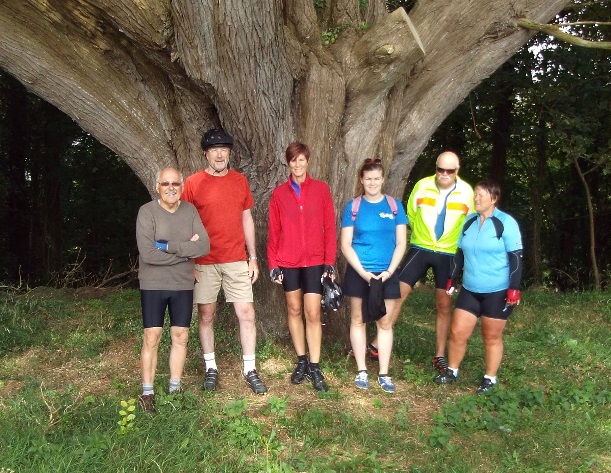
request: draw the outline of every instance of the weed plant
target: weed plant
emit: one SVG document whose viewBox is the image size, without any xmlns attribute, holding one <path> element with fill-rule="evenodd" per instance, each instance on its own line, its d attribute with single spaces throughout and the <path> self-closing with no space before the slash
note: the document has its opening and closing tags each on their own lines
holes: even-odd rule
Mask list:
<svg viewBox="0 0 611 473">
<path fill-rule="evenodd" d="M 478 326 L 471 338 L 458 382 L 450 386 L 436 386 L 430 362 L 435 339 L 433 293 L 425 289 L 412 292 L 396 327 L 392 371 L 398 390 L 392 397 L 373 387 L 363 392 L 353 387 L 354 363 L 339 343 L 326 343 L 323 348 L 323 368 L 331 384 L 330 392 L 317 394 L 308 386 L 290 386 L 292 348 L 284 341 L 260 340 L 257 352 L 260 366 L 268 362 L 281 367 L 278 372 L 261 373 L 277 387 L 261 398 L 247 393 L 244 383 L 237 396 L 223 386 L 216 394 L 190 389 L 176 395 L 157 389 L 157 414 L 144 413 L 136 404 L 139 385 L 138 355 L 141 331 L 138 291 L 122 291 L 97 299 L 76 299 L 68 294 L 5 293 L 0 306 L 0 471 L 25 472 L 148 472 L 152 471 L 203 472 L 492 472 L 610 472 L 611 416 L 611 391 L 607 375 L 611 366 L 608 344 L 611 332 L 610 293 L 559 294 L 548 292 L 524 292 L 522 304 L 509 320 L 505 334 L 505 356 L 499 374 L 501 385 L 486 396 L 474 395 L 484 370 L 484 353 Z M 237 334 L 229 312 L 221 314 L 216 334 L 225 349 L 221 356 L 239 358 Z M 131 343 L 116 369 L 124 369 L 127 374 L 108 379 L 92 390 L 113 347 Z M 201 374 L 196 328 L 191 329 L 187 372 Z M 77 365 L 88 379 L 85 387 L 70 375 Z M 162 345 L 159 360 L 167 359 L 168 342 Z M 168 376 L 159 372 L 160 385 Z M 378 366 L 369 360 L 373 374 Z"/>
</svg>

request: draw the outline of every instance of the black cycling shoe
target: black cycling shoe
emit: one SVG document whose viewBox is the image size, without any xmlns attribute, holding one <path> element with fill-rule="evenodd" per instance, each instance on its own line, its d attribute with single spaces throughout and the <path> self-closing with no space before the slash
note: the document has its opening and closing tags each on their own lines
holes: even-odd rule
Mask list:
<svg viewBox="0 0 611 473">
<path fill-rule="evenodd" d="M 307 376 L 308 368 L 308 360 L 299 360 L 296 365 L 290 379 L 292 384 L 301 384 Z"/>
<path fill-rule="evenodd" d="M 218 370 L 213 368 L 209 368 L 206 372 L 204 380 L 203 389 L 207 391 L 215 391 L 217 387 L 218 381 Z"/>
<path fill-rule="evenodd" d="M 267 392 L 267 388 L 263 382 L 260 378 L 256 370 L 251 370 L 245 375 L 245 379 L 247 383 L 252 390 L 256 394 L 264 394 Z"/>
<path fill-rule="evenodd" d="M 450 384 L 454 383 L 457 379 L 458 377 L 455 375 L 453 373 L 450 369 L 446 369 L 445 373 L 441 374 L 440 374 L 434 378 L 434 382 L 438 384 Z"/>
<path fill-rule="evenodd" d="M 322 391 L 327 392 L 329 388 L 328 387 L 321 371 L 318 367 L 313 369 L 308 369 L 308 377 L 311 381 L 313 386 L 316 391 Z"/>
<path fill-rule="evenodd" d="M 484 394 L 489 392 L 493 389 L 494 389 L 497 383 L 494 383 L 489 379 L 485 377 L 484 376 L 480 385 L 477 390 L 477 394 Z"/>
</svg>

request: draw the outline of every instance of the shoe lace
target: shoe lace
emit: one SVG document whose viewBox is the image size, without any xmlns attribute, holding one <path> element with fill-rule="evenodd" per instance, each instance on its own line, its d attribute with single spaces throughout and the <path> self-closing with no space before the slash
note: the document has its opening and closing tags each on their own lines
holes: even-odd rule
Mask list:
<svg viewBox="0 0 611 473">
<path fill-rule="evenodd" d="M 360 381 L 367 381 L 368 379 L 368 373 L 364 372 L 361 372 L 357 373 L 357 380 Z"/>
<path fill-rule="evenodd" d="M 384 376 L 379 378 L 382 384 L 392 384 L 392 378 L 389 376 Z"/>
</svg>

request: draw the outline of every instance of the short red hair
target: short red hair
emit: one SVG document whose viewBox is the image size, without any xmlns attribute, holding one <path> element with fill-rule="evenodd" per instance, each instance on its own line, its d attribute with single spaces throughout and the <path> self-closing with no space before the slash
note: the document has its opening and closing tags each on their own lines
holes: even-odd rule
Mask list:
<svg viewBox="0 0 611 473">
<path fill-rule="evenodd" d="M 285 156 L 287 164 L 288 164 L 299 155 L 303 154 L 307 161 L 309 162 L 310 156 L 310 151 L 307 145 L 303 143 L 299 142 L 293 142 L 286 148 Z"/>
</svg>

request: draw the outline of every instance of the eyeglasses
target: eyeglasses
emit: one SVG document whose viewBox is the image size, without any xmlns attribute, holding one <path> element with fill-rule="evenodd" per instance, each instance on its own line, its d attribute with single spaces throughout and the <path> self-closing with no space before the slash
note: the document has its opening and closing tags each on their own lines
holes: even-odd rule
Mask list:
<svg viewBox="0 0 611 473">
<path fill-rule="evenodd" d="M 436 167 L 437 172 L 441 174 L 446 174 L 451 175 L 457 172 L 457 168 L 453 169 L 447 169 L 439 167 Z"/>
<path fill-rule="evenodd" d="M 166 187 L 170 186 L 170 185 L 174 187 L 178 187 L 182 185 L 182 182 L 171 182 L 166 181 L 162 182 L 157 183 L 162 187 Z"/>
<path fill-rule="evenodd" d="M 368 158 L 364 160 L 365 165 L 366 164 L 381 164 L 382 162 L 382 160 L 378 158 Z"/>
</svg>

